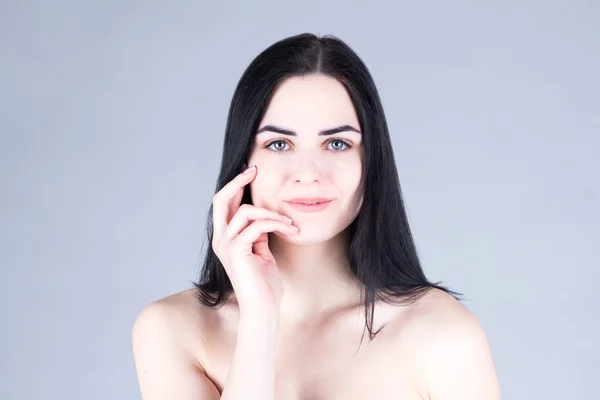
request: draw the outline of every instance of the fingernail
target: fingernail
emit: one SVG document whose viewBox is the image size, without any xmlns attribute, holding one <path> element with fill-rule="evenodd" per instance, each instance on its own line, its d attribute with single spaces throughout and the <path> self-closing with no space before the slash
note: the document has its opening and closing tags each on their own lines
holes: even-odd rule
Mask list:
<svg viewBox="0 0 600 400">
<path fill-rule="evenodd" d="M 245 174 L 247 174 L 253 171 L 255 167 L 254 165 L 251 166 L 247 168 L 247 169 L 242 172 Z"/>
<path fill-rule="evenodd" d="M 281 219 L 289 224 L 292 224 L 293 222 L 294 221 L 290 218 L 286 216 L 282 215 L 281 214 Z"/>
</svg>

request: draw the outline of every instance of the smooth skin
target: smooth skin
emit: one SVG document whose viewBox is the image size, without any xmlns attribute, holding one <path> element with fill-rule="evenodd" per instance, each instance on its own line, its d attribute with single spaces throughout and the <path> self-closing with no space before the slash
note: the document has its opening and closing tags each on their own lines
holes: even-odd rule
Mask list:
<svg viewBox="0 0 600 400">
<path fill-rule="evenodd" d="M 182 385 L 176 389 L 202 393 L 203 398 L 237 399 L 241 398 L 274 399 L 274 371 L 276 334 L 278 329 L 278 310 L 283 294 L 282 284 L 274 258 L 269 249 L 267 233 L 278 230 L 289 236 L 298 232 L 288 217 L 264 208 L 248 205 L 240 205 L 243 189 L 256 175 L 256 166 L 251 166 L 229 183 L 213 197 L 213 216 L 214 232 L 212 245 L 232 282 L 240 312 L 240 330 L 237 337 L 236 354 L 229 372 L 227 384 L 221 395 L 202 373 L 200 379 L 193 379 L 189 372 L 199 367 L 190 364 L 188 359 L 183 371 L 177 368 L 176 373 L 187 373 L 190 378 L 187 390 Z M 169 339 L 168 324 L 163 321 L 160 312 L 146 311 L 151 317 L 139 318 L 134 329 L 134 348 L 138 369 L 153 362 L 142 357 L 149 357 L 150 349 L 160 343 L 146 343 L 155 335 L 161 335 L 158 339 L 162 342 Z M 173 389 L 163 375 L 157 379 L 158 373 L 148 374 L 148 369 L 139 370 L 142 393 L 145 397 L 165 396 Z M 185 353 L 185 349 L 168 347 L 162 355 L 168 357 L 180 357 Z M 177 347 L 176 341 L 169 341 L 171 346 Z M 138 326 L 145 323 L 153 324 L 142 328 Z M 161 374 L 171 373 L 162 369 Z M 161 368 L 169 364 L 161 364 Z"/>
<path fill-rule="evenodd" d="M 322 75 L 289 78 L 278 88 L 259 127 L 278 126 L 297 132 L 295 137 L 268 131 L 259 133 L 247 163 L 257 166 L 251 174 L 239 174 L 213 198 L 216 238 L 213 245 L 234 285 L 237 297 L 218 310 L 209 310 L 199 305 L 189 289 L 150 303 L 139 314 L 133 327 L 133 348 L 140 387 L 143 400 L 190 399 L 203 400 L 228 399 L 377 399 L 500 400 L 500 390 L 487 338 L 477 318 L 452 297 L 436 289 L 429 292 L 412 307 L 391 306 L 377 301 L 373 330 L 385 325 L 375 340 L 355 353 L 364 329 L 364 310 L 360 298 L 360 283 L 353 278 L 339 250 L 343 244 L 343 232 L 357 214 L 361 204 L 362 135 L 351 130 L 331 136 L 318 136 L 318 131 L 344 125 L 359 128 L 358 120 L 347 92 L 338 81 Z M 326 195 L 335 199 L 325 211 L 311 215 L 291 210 L 283 200 L 302 195 Z M 250 185 L 254 207 L 239 206 L 245 185 Z M 300 230 L 295 233 L 279 215 L 289 216 Z M 249 242 L 262 241 L 253 249 L 263 255 L 251 256 Z"/>
</svg>

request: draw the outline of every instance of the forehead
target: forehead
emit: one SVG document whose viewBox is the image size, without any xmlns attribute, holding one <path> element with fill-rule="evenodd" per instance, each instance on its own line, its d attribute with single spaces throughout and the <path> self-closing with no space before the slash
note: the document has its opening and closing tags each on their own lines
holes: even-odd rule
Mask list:
<svg viewBox="0 0 600 400">
<path fill-rule="evenodd" d="M 319 130 L 337 125 L 348 124 L 358 128 L 358 118 L 350 97 L 344 86 L 337 80 L 328 76 L 315 74 L 301 77 L 297 76 L 288 78 L 281 82 L 274 94 L 260 125 L 273 124 L 292 129 Z"/>
</svg>

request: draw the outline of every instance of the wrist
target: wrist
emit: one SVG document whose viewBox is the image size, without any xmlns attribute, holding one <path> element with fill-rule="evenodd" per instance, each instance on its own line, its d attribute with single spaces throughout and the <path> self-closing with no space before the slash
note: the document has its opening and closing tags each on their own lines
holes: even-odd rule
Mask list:
<svg viewBox="0 0 600 400">
<path fill-rule="evenodd" d="M 263 313 L 259 314 L 253 313 L 241 313 L 238 322 L 238 332 L 242 330 L 251 332 L 256 331 L 262 332 L 274 330 L 276 331 L 278 327 L 279 321 L 279 315 L 276 313 Z"/>
</svg>

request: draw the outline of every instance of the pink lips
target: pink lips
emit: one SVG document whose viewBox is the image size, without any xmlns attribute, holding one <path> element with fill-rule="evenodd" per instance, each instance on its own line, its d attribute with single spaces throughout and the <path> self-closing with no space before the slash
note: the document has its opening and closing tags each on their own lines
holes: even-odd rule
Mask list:
<svg viewBox="0 0 600 400">
<path fill-rule="evenodd" d="M 311 203 L 318 203 L 331 201 L 331 199 L 322 197 L 310 197 L 305 198 L 304 197 L 300 198 L 295 198 L 288 200 L 287 201 L 287 202 L 300 203 L 306 204 Z"/>
<path fill-rule="evenodd" d="M 316 212 L 321 211 L 328 207 L 332 200 L 326 199 L 320 198 L 322 199 L 318 199 L 293 199 L 293 201 L 286 201 L 291 207 L 297 210 L 305 212 Z M 299 201 L 318 202 L 315 204 L 306 204 Z"/>
</svg>

